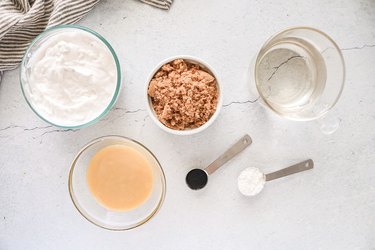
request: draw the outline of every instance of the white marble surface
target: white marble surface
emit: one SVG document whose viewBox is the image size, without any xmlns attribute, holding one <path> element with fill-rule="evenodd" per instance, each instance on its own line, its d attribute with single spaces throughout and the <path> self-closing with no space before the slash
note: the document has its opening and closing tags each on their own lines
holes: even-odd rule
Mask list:
<svg viewBox="0 0 375 250">
<path fill-rule="evenodd" d="M 0 87 L 0 249 L 375 249 L 375 2 L 371 0 L 300 1 L 294 0 L 250 1 L 246 0 L 223 1 L 175 0 L 171 10 L 166 12 L 132 0 L 103 1 L 79 23 L 97 31 L 112 43 L 123 65 L 124 88 L 114 109 L 103 120 L 92 126 L 78 131 L 69 131 L 49 126 L 38 118 L 27 105 L 22 95 L 18 80 L 18 69 L 6 73 Z M 303 123 L 287 121 L 273 114 L 258 103 L 251 103 L 247 72 L 250 61 L 267 38 L 279 30 L 296 25 L 313 26 L 331 35 L 342 49 L 347 64 L 347 77 L 345 90 L 334 112 L 342 120 L 338 131 L 329 136 L 321 133 L 316 123 Z M 132 231 L 114 232 L 101 229 L 87 222 L 75 209 L 69 197 L 67 185 L 69 166 L 76 152 L 89 140 L 107 134 L 118 134 L 134 138 L 148 146 L 159 159 L 166 173 L 168 190 L 166 200 L 159 214 L 148 223 Z M 147 75 L 160 60 L 178 54 L 187 54 L 199 57 L 210 63 L 219 73 L 224 85 L 224 108 L 212 127 L 198 135 L 183 137 L 173 136 L 162 131 L 148 118 L 144 103 L 144 86 Z M 256 166 L 267 172 L 308 157 L 314 158 L 316 166 L 313 171 L 268 183 L 261 195 L 251 198 L 241 196 L 236 187 L 236 179 L 241 170 L 249 166 Z M 210 178 L 210 183 L 204 191 L 194 192 L 186 187 L 184 180 L 186 172 L 193 167 L 204 167 L 244 133 L 249 133 L 253 139 L 253 145 Z"/>
</svg>

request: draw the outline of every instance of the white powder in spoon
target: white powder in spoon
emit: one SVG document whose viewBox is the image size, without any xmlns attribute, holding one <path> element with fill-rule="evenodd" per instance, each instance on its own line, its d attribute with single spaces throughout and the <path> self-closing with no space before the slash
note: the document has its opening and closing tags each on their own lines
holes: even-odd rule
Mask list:
<svg viewBox="0 0 375 250">
<path fill-rule="evenodd" d="M 253 196 L 257 194 L 263 189 L 266 179 L 265 180 L 265 175 L 257 168 L 253 167 L 249 167 L 249 168 L 244 169 L 241 173 L 238 178 L 238 186 L 239 190 L 243 195 L 248 196 Z"/>
</svg>

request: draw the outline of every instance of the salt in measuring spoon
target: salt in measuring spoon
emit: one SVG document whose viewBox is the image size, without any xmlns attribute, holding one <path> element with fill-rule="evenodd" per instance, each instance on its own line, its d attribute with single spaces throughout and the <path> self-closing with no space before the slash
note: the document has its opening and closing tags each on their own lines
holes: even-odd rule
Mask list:
<svg viewBox="0 0 375 250">
<path fill-rule="evenodd" d="M 189 171 L 186 177 L 186 182 L 189 187 L 194 190 L 202 189 L 207 184 L 208 180 L 208 176 L 215 172 L 219 168 L 231 159 L 242 151 L 252 143 L 252 140 L 250 136 L 246 134 L 236 143 L 224 153 L 217 159 L 204 169 L 198 169 L 200 168 L 193 169 Z"/>
<path fill-rule="evenodd" d="M 309 159 L 304 161 L 288 167 L 271 173 L 265 174 L 261 172 L 258 168 L 252 167 L 247 168 L 242 171 L 238 178 L 238 186 L 239 190 L 243 195 L 248 196 L 252 196 L 256 195 L 261 192 L 264 186 L 266 181 L 269 181 L 283 177 L 300 172 L 308 170 L 313 168 L 314 164 L 313 160 Z"/>
</svg>

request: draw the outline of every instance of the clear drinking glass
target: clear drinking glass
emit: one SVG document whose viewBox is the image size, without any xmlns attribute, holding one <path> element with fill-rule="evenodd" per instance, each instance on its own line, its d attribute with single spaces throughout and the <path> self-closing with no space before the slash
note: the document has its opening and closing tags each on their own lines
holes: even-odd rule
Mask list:
<svg viewBox="0 0 375 250">
<path fill-rule="evenodd" d="M 265 105 L 278 114 L 289 119 L 302 121 L 311 120 L 323 117 L 337 102 L 343 90 L 345 75 L 345 69 L 343 57 L 339 48 L 335 42 L 326 34 L 316 29 L 307 27 L 295 27 L 283 31 L 271 37 L 262 47 L 257 56 L 254 69 L 255 85 L 262 101 Z"/>
</svg>

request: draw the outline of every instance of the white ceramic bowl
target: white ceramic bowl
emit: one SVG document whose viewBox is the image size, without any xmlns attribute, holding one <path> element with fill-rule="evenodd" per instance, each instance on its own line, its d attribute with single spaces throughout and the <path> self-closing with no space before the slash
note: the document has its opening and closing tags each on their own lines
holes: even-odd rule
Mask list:
<svg viewBox="0 0 375 250">
<path fill-rule="evenodd" d="M 145 99 L 147 103 L 146 104 L 148 112 L 151 118 L 155 123 L 159 127 L 163 130 L 169 133 L 177 135 L 190 135 L 198 133 L 204 130 L 210 126 L 215 120 L 219 114 L 221 110 L 222 106 L 222 98 L 223 100 L 222 94 L 221 81 L 218 76 L 218 75 L 209 64 L 205 62 L 198 58 L 190 56 L 184 55 L 177 55 L 179 56 L 174 56 L 166 59 L 162 61 L 156 66 L 147 79 L 145 91 L 146 98 Z M 163 124 L 158 118 L 153 108 L 151 98 L 148 94 L 148 87 L 152 79 L 156 73 L 163 65 L 177 59 L 182 59 L 190 63 L 199 65 L 203 70 L 211 74 L 215 77 L 219 93 L 217 105 L 216 109 L 214 113 L 207 122 L 198 128 L 181 130 L 175 130 L 168 127 Z"/>
</svg>

